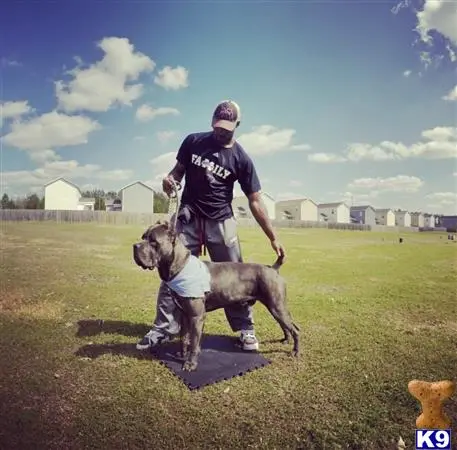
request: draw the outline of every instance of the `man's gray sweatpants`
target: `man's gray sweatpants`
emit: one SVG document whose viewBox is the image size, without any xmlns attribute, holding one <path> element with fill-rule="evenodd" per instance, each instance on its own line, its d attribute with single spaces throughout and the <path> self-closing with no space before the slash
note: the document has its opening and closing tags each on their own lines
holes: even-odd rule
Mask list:
<svg viewBox="0 0 457 450">
<path fill-rule="evenodd" d="M 201 219 L 193 216 L 189 224 L 184 224 L 178 219 L 176 225 L 178 236 L 193 255 L 200 256 L 201 243 L 203 238 L 210 258 L 214 262 L 220 262 L 229 261 L 242 262 L 241 252 L 237 229 L 236 221 L 233 217 L 222 221 L 218 221 L 207 219 Z M 180 310 L 176 306 L 166 285 L 161 281 L 157 299 L 156 317 L 152 327 L 154 331 L 170 335 L 175 335 L 179 333 Z M 225 314 L 232 331 L 254 330 L 254 323 L 252 306 L 247 304 L 237 304 L 225 308 Z M 173 223 L 173 216 L 170 223 Z"/>
</svg>

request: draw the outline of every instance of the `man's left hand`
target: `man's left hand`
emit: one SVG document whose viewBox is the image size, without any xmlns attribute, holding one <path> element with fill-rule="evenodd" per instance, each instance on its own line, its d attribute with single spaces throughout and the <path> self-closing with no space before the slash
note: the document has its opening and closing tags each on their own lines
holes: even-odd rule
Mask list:
<svg viewBox="0 0 457 450">
<path fill-rule="evenodd" d="M 273 240 L 272 242 L 271 240 L 271 245 L 276 254 L 279 256 L 285 257 L 286 256 L 285 251 L 283 247 L 279 241 L 275 240 Z"/>
</svg>

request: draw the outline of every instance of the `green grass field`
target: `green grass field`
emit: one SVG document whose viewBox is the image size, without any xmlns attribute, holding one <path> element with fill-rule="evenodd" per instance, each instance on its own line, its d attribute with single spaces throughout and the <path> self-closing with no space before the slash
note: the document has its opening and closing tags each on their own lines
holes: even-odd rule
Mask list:
<svg viewBox="0 0 457 450">
<path fill-rule="evenodd" d="M 282 337 L 281 329 L 260 303 L 255 306 L 256 330 L 265 356 L 273 360 L 271 365 L 240 377 L 192 392 L 153 358 L 135 350 L 135 343 L 147 331 L 154 316 L 158 277 L 157 272 L 144 272 L 132 262 L 131 245 L 142 235 L 143 227 L 109 227 L 90 224 L 4 223 L 1 228 L 0 373 L 0 449 L 137 449 L 226 449 L 230 448 L 391 449 L 401 436 L 409 449 L 414 447 L 415 420 L 421 410 L 406 388 L 411 379 L 438 380 L 457 378 L 457 244 L 440 234 L 402 233 L 405 243 L 398 244 L 398 234 L 307 229 L 283 229 L 278 231 L 289 256 L 281 272 L 288 281 L 289 307 L 294 319 L 301 327 L 301 357 L 296 361 L 288 355 L 292 347 L 275 341 Z M 270 264 L 276 259 L 260 229 L 240 229 L 244 260 Z M 233 335 L 221 310 L 209 314 L 204 332 Z M 78 320 L 104 319 L 110 326 L 102 333 L 94 326 L 78 337 Z M 457 393 L 443 407 L 457 427 Z"/>
</svg>

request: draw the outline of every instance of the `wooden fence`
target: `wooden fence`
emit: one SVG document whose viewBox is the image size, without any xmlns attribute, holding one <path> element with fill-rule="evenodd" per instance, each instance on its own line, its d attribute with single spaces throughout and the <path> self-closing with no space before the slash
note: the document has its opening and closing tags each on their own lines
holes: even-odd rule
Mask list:
<svg viewBox="0 0 457 450">
<path fill-rule="evenodd" d="M 124 225 L 147 226 L 161 219 L 169 219 L 168 214 L 150 213 L 137 213 L 102 211 L 92 211 L 84 210 L 80 211 L 68 210 L 14 210 L 0 209 L 0 220 L 4 222 L 33 221 L 50 221 L 60 223 L 87 223 L 92 222 L 103 225 Z M 417 231 L 418 228 L 392 227 L 373 225 L 334 223 L 292 220 L 272 220 L 273 227 L 280 228 L 320 228 L 338 230 L 364 231 L 401 232 Z M 256 227 L 258 225 L 254 219 L 246 218 L 239 218 L 237 220 L 240 227 Z"/>
</svg>

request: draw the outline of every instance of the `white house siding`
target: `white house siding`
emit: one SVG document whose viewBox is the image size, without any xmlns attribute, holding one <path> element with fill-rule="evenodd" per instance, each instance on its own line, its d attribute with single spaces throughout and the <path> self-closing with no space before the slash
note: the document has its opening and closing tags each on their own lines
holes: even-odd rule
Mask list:
<svg viewBox="0 0 457 450">
<path fill-rule="evenodd" d="M 154 192 L 144 184 L 138 182 L 125 187 L 121 190 L 122 212 L 144 213 L 154 213 Z"/>
<path fill-rule="evenodd" d="M 350 209 L 344 202 L 339 204 L 324 204 L 318 205 L 319 220 L 324 221 L 330 223 L 350 223 Z M 325 215 L 326 217 L 321 216 Z"/>
<path fill-rule="evenodd" d="M 427 215 L 425 216 L 424 217 L 424 227 L 429 228 L 435 228 L 435 219 L 433 215 Z"/>
<path fill-rule="evenodd" d="M 318 209 L 317 204 L 316 204 L 310 200 L 307 199 L 301 203 L 301 219 L 299 220 L 308 221 L 312 221 L 317 222 L 318 220 Z"/>
<path fill-rule="evenodd" d="M 391 210 L 376 210 L 376 218 L 378 222 L 379 225 L 390 226 L 395 226 L 395 215 L 393 211 Z"/>
<path fill-rule="evenodd" d="M 395 216 L 395 223 L 397 226 L 406 227 L 410 227 L 411 225 L 411 215 L 406 211 L 396 211 L 394 212 Z"/>
<path fill-rule="evenodd" d="M 276 219 L 279 220 L 287 219 L 289 218 L 293 220 L 312 221 L 318 221 L 318 213 L 317 206 L 312 200 L 308 199 L 296 199 L 294 200 L 289 200 L 279 201 L 275 203 Z M 286 213 L 290 213 L 290 218 Z"/>
<path fill-rule="evenodd" d="M 417 227 L 421 228 L 424 227 L 424 218 L 423 214 L 419 213 L 412 213 L 411 216 L 411 226 L 413 227 Z"/>
<path fill-rule="evenodd" d="M 232 207 L 235 217 L 240 218 L 253 218 L 252 214 L 250 210 L 248 200 L 245 195 L 234 197 L 232 203 Z M 275 206 L 275 202 L 273 198 L 266 193 L 262 193 L 261 197 L 268 216 L 270 220 L 274 220 L 276 215 Z"/>
<path fill-rule="evenodd" d="M 77 210 L 81 193 L 78 188 L 60 179 L 45 186 L 45 203 L 44 210 Z"/>
</svg>

